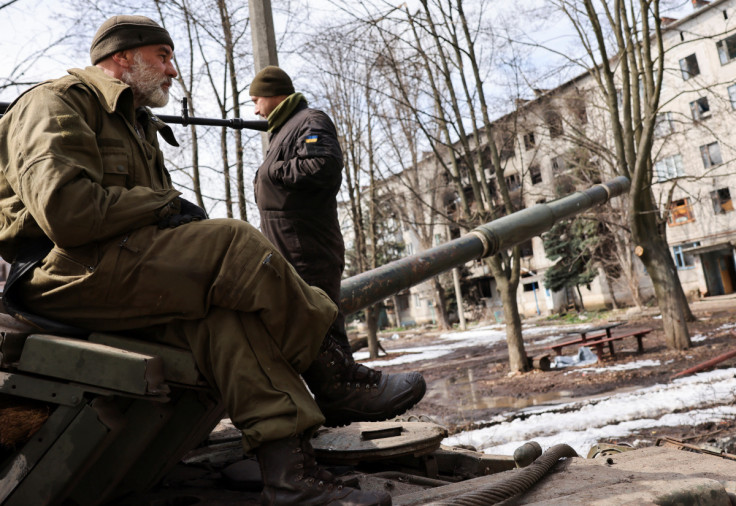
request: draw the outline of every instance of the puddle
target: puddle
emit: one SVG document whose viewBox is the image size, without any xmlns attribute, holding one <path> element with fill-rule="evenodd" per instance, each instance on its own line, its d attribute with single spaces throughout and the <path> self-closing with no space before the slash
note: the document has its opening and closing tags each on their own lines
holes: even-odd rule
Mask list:
<svg viewBox="0 0 736 506">
<path fill-rule="evenodd" d="M 458 407 L 461 411 L 472 410 L 496 408 L 504 408 L 519 409 L 544 404 L 560 402 L 566 402 L 572 400 L 573 391 L 557 391 L 521 398 L 498 396 L 477 398 L 469 404 L 464 403 Z"/>
<path fill-rule="evenodd" d="M 467 377 L 455 378 L 449 378 L 432 386 L 433 391 L 446 399 L 454 399 L 459 410 L 464 411 L 499 408 L 504 409 L 521 409 L 546 404 L 552 404 L 572 401 L 574 392 L 566 390 L 542 393 L 521 398 L 502 396 L 493 396 L 481 395 L 485 393 L 476 384 L 472 369 L 467 369 Z"/>
</svg>

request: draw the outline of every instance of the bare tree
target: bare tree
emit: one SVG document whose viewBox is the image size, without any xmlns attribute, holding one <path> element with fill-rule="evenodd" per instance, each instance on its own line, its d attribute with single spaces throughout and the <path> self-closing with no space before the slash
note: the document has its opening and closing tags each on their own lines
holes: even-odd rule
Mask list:
<svg viewBox="0 0 736 506">
<path fill-rule="evenodd" d="M 335 123 L 344 153 L 345 175 L 344 184 L 347 197 L 347 210 L 352 226 L 351 238 L 353 243 L 352 254 L 348 256 L 353 271 L 361 272 L 378 266 L 379 247 L 376 200 L 377 192 L 375 176 L 376 166 L 374 155 L 374 119 L 369 113 L 374 107 L 372 95 L 372 66 L 351 53 L 351 45 L 360 43 L 360 38 L 354 33 L 347 34 L 327 29 L 306 45 L 308 53 L 314 57 L 318 67 L 313 79 L 318 83 L 316 92 L 326 104 L 326 108 Z M 377 327 L 380 305 L 376 304 L 364 309 L 368 339 L 370 357 L 378 357 Z M 355 76 L 360 84 L 352 82 L 342 76 Z"/>
<path fill-rule="evenodd" d="M 675 266 L 666 241 L 666 217 L 662 216 L 652 191 L 653 167 L 652 148 L 665 68 L 662 26 L 659 0 L 615 1 L 594 2 L 590 0 L 555 0 L 554 5 L 564 13 L 572 24 L 586 53 L 585 66 L 596 85 L 608 118 L 607 126 L 613 146 L 610 151 L 614 173 L 629 177 L 632 183 L 628 203 L 628 226 L 638 254 L 652 280 L 654 289 L 661 312 L 668 345 L 677 350 L 691 346 L 686 322 L 693 318 L 679 280 Z"/>
<path fill-rule="evenodd" d="M 503 130 L 498 131 L 490 118 L 484 82 L 476 49 L 478 38 L 477 28 L 472 28 L 461 0 L 435 1 L 423 0 L 421 9 L 414 13 L 404 10 L 405 22 L 410 31 L 413 48 L 425 71 L 427 90 L 434 104 L 434 117 L 430 118 L 436 130 L 424 127 L 421 131 L 426 135 L 435 154 L 444 164 L 450 179 L 459 190 L 460 210 L 458 224 L 465 229 L 515 211 L 522 206 L 522 186 L 518 176 L 510 180 L 505 174 L 505 152 L 514 146 L 515 123 L 511 121 L 503 124 Z M 520 279 L 521 264 L 519 246 L 486 259 L 501 297 L 506 327 L 510 370 L 523 371 L 531 367 L 525 352 L 521 329 L 521 322 L 516 295 Z M 427 125 L 428 119 L 421 110 L 415 109 L 417 120 Z M 430 134 L 434 131 L 442 132 L 440 138 Z"/>
<path fill-rule="evenodd" d="M 434 156 L 421 158 L 420 138 L 416 133 L 420 128 L 416 121 L 414 112 L 402 98 L 401 88 L 410 96 L 410 102 L 415 103 L 419 101 L 421 73 L 416 67 L 413 72 L 408 67 L 397 73 L 391 68 L 379 68 L 383 82 L 388 84 L 384 91 L 390 100 L 384 100 L 377 114 L 388 151 L 382 158 L 384 166 L 381 175 L 393 198 L 385 200 L 392 214 L 400 217 L 405 229 L 413 232 L 418 240 L 421 248 L 426 250 L 436 245 L 436 236 L 446 241 L 449 217 L 445 210 L 447 202 L 454 199 L 454 191 L 448 188 L 445 170 Z M 430 280 L 437 316 L 437 324 L 440 329 L 450 328 L 445 288 L 439 275 Z M 378 62 L 388 61 L 379 57 Z"/>
<path fill-rule="evenodd" d="M 66 43 L 71 39 L 78 26 L 73 23 L 62 33 L 55 36 L 52 40 L 40 47 L 32 45 L 17 54 L 5 54 L 4 57 L 6 65 L 10 65 L 5 75 L 0 75 L 0 93 L 8 89 L 12 90 L 17 94 L 46 78 L 38 78 L 32 71 L 38 67 L 40 62 L 49 56 L 56 49 L 65 47 Z M 11 7 L 22 8 L 22 4 L 16 5 L 21 0 L 10 0 L 0 4 L 0 11 L 5 10 L 4 16 L 12 16 L 12 11 Z M 34 42 L 38 42 L 40 38 L 36 37 Z M 5 48 L 10 53 L 14 51 Z M 11 100 L 15 97 L 9 96 Z"/>
<path fill-rule="evenodd" d="M 465 230 L 520 208 L 522 203 L 520 186 L 508 187 L 503 152 L 499 153 L 499 146 L 504 147 L 509 136 L 495 131 L 485 99 L 486 93 L 484 77 L 476 47 L 481 34 L 478 23 L 484 6 L 481 0 L 470 22 L 461 0 L 422 0 L 418 11 L 410 11 L 405 4 L 398 8 L 370 0 L 349 4 L 335 0 L 335 5 L 352 15 L 356 23 L 365 27 L 379 44 L 373 44 L 371 57 L 386 69 L 384 81 L 391 81 L 396 89 L 387 93 L 384 86 L 377 89 L 395 106 L 405 107 L 412 114 L 417 136 L 436 157 L 449 183 L 457 190 L 458 207 L 453 217 L 453 226 Z M 526 370 L 529 366 L 522 339 L 520 318 L 516 297 L 520 276 L 520 252 L 518 247 L 512 251 L 500 253 L 487 261 L 501 294 L 507 327 L 510 369 L 514 371 Z M 418 79 L 406 79 L 406 75 L 418 70 L 422 76 Z M 492 45 L 492 38 L 483 41 Z"/>
</svg>

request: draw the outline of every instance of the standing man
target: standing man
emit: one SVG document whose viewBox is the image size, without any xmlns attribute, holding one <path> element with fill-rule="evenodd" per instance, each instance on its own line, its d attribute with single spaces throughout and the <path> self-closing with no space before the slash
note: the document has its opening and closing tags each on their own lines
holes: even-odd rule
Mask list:
<svg viewBox="0 0 736 506">
<path fill-rule="evenodd" d="M 250 94 L 255 106 L 255 113 L 268 120 L 269 149 L 254 179 L 254 190 L 264 235 L 272 242 L 308 284 L 322 288 L 335 303 L 339 304 L 340 286 L 344 263 L 344 245 L 337 214 L 337 197 L 342 179 L 343 157 L 334 124 L 324 112 L 309 107 L 303 95 L 296 92 L 288 74 L 277 66 L 267 66 L 255 75 L 250 87 Z M 421 400 L 427 388 L 423 378 L 418 372 L 387 375 L 354 362 L 346 333 L 344 316 L 341 311 L 329 331 L 319 357 L 304 376 L 327 420 L 325 425 L 336 426 L 360 420 L 381 421 L 402 413 Z M 329 371 L 330 363 L 343 363 L 348 374 L 340 375 L 337 382 Z"/>
<path fill-rule="evenodd" d="M 16 315 L 22 310 L 88 330 L 110 331 L 135 330 L 135 335 L 189 349 L 203 375 L 220 394 L 232 422 L 242 431 L 244 451 L 257 454 L 264 482 L 263 503 L 285 505 L 343 503 L 367 505 L 390 504 L 390 496 L 347 488 L 315 464 L 309 437 L 325 419 L 299 376 L 314 361 L 338 310 L 322 290 L 308 286 L 261 233 L 242 220 L 208 220 L 203 210 L 181 198 L 173 187 L 156 136 L 176 145 L 172 131 L 147 109 L 165 105 L 175 71 L 172 62 L 174 45 L 167 30 L 143 16 L 114 16 L 101 25 L 89 49 L 93 67 L 70 70 L 67 76 L 35 86 L 16 100 L 0 120 L 0 255 L 13 264 L 4 296 Z M 342 374 L 338 363 L 332 372 Z"/>
</svg>

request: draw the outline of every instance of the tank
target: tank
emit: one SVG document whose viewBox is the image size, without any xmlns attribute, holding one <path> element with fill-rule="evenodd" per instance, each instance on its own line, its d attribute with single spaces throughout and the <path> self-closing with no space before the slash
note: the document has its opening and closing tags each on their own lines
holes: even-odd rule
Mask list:
<svg viewBox="0 0 736 506">
<path fill-rule="evenodd" d="M 124 336 L 93 332 L 84 339 L 41 333 L 0 312 L 0 505 L 57 505 L 258 505 L 260 478 L 257 464 L 243 455 L 237 430 L 222 423 L 224 410 L 216 392 L 205 383 L 188 351 Z M 676 441 L 662 440 L 657 446 L 634 450 L 622 445 L 596 445 L 586 458 L 579 458 L 568 445 L 556 445 L 544 451 L 533 440 L 519 447 L 512 457 L 441 446 L 447 430 L 426 419 L 399 419 L 375 423 L 356 423 L 337 429 L 319 429 L 312 442 L 319 462 L 340 471 L 350 485 L 390 491 L 394 505 L 454 504 L 492 504 L 512 498 L 513 504 L 736 504 L 736 457 Z M 348 314 L 456 266 L 511 247 L 547 230 L 558 220 L 574 216 L 627 191 L 628 180 L 621 177 L 558 200 L 530 208 L 483 225 L 454 241 L 343 281 L 341 301 Z"/>
</svg>

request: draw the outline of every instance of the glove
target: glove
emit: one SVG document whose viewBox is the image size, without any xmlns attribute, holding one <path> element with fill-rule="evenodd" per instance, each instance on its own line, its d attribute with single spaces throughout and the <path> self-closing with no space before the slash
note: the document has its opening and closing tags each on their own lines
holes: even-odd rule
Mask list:
<svg viewBox="0 0 736 506">
<path fill-rule="evenodd" d="M 193 221 L 207 220 L 208 216 L 205 210 L 194 204 L 182 198 L 176 197 L 180 206 L 180 210 L 178 214 L 163 218 L 158 223 L 158 228 L 162 229 L 169 228 L 174 228 Z"/>
</svg>

